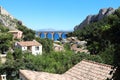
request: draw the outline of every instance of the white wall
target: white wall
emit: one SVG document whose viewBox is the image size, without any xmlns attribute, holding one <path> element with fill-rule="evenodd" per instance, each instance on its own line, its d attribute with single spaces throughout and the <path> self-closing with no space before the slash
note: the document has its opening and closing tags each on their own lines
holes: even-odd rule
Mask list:
<svg viewBox="0 0 120 80">
<path fill-rule="evenodd" d="M 42 53 L 42 46 L 43 45 L 39 46 L 39 50 L 36 50 L 35 47 L 37 46 L 32 46 L 32 54 L 36 55 L 39 54 L 41 55 Z M 23 47 L 18 44 L 15 46 L 23 51 L 27 51 L 27 47 Z"/>
<path fill-rule="evenodd" d="M 27 47 L 22 47 L 22 51 L 26 51 L 27 49 Z"/>
<path fill-rule="evenodd" d="M 42 54 L 42 46 L 39 46 L 39 50 L 35 50 L 35 47 L 38 47 L 36 46 L 32 46 L 32 54 L 37 55 L 38 54 Z"/>
<path fill-rule="evenodd" d="M 21 46 L 17 43 L 16 47 L 19 49 L 21 49 L 23 51 L 27 50 L 27 47 L 23 47 Z"/>
<path fill-rule="evenodd" d="M 22 48 L 18 43 L 15 43 L 15 47 L 19 49 L 23 49 Z"/>
<path fill-rule="evenodd" d="M 6 75 L 0 75 L 0 80 L 7 80 L 6 77 Z"/>
</svg>

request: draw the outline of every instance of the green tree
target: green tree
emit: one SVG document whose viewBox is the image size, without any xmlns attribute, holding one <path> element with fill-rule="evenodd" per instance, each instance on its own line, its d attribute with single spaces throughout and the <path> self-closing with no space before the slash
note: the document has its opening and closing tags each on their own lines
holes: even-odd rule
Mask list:
<svg viewBox="0 0 120 80">
<path fill-rule="evenodd" d="M 120 34 L 120 8 L 116 9 L 114 13 L 106 17 L 105 17 L 101 20 L 97 22 L 94 22 L 86 26 L 82 29 L 78 30 L 80 31 L 75 31 L 72 33 L 80 39 L 85 40 L 89 43 L 87 43 L 87 47 L 91 53 L 92 54 L 100 55 L 105 64 L 111 64 L 115 66 L 116 68 L 117 66 L 117 74 L 120 74 L 120 50 L 119 52 L 120 46 L 119 47 L 120 43 L 120 36 L 119 38 Z M 115 80 L 119 80 L 120 78 L 116 78 Z"/>
<path fill-rule="evenodd" d="M 6 33 L 0 33 L 0 50 L 2 54 L 8 50 L 11 45 L 12 37 L 13 37 L 12 34 Z"/>
<path fill-rule="evenodd" d="M 72 46 L 68 43 L 64 44 L 64 46 L 65 50 L 70 50 L 70 46 Z"/>
<path fill-rule="evenodd" d="M 114 63 L 114 56 L 115 50 L 114 45 L 113 45 L 109 43 L 108 46 L 109 47 L 106 47 L 104 51 L 100 52 L 100 56 L 101 56 L 103 61 L 104 61 L 105 64 L 108 64 L 113 65 Z"/>
<path fill-rule="evenodd" d="M 13 57 L 13 54 L 9 51 L 7 54 L 6 58 L 11 60 L 15 59 Z"/>
<path fill-rule="evenodd" d="M 23 40 L 28 41 L 30 41 L 34 39 L 35 37 L 35 31 L 34 31 L 31 29 L 30 29 L 23 25 L 19 23 L 17 23 L 17 26 L 18 30 L 24 31 L 23 32 L 23 37 L 24 35 Z"/>
<path fill-rule="evenodd" d="M 21 49 L 16 48 L 13 53 L 13 56 L 15 60 L 18 59 L 22 59 L 23 56 L 22 51 Z"/>
<path fill-rule="evenodd" d="M 0 25 L 0 32 L 8 32 L 9 30 L 9 29 L 1 24 Z"/>
</svg>

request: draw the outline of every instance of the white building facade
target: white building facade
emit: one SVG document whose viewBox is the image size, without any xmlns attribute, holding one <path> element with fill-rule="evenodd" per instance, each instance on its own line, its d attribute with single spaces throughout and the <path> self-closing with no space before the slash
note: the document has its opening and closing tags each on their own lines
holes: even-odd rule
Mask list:
<svg viewBox="0 0 120 80">
<path fill-rule="evenodd" d="M 42 46 L 39 42 L 35 41 L 27 41 L 23 42 L 24 41 L 20 42 L 17 42 L 15 46 L 17 47 L 15 48 L 19 48 L 23 51 L 27 51 L 32 53 L 33 55 L 42 54 Z"/>
<path fill-rule="evenodd" d="M 0 80 L 7 80 L 6 77 L 6 75 L 0 75 Z"/>
</svg>

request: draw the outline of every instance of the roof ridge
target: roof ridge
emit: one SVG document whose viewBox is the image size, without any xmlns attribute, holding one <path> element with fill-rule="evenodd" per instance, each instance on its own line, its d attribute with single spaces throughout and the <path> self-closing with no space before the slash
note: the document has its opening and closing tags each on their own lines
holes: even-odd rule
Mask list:
<svg viewBox="0 0 120 80">
<path fill-rule="evenodd" d="M 95 64 L 105 66 L 106 67 L 113 68 L 113 66 L 111 65 L 106 64 L 102 63 L 100 63 L 93 61 L 84 59 L 81 61 L 83 61 Z"/>
</svg>

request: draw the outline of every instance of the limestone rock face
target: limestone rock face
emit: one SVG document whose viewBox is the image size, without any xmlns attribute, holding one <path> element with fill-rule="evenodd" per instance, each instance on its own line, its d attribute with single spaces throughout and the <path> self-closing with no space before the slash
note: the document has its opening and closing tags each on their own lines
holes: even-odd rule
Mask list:
<svg viewBox="0 0 120 80">
<path fill-rule="evenodd" d="M 6 10 L 2 7 L 0 5 L 0 23 L 5 26 L 7 27 L 11 30 L 16 30 L 16 24 L 17 20 L 9 13 L 6 11 L 8 10 Z"/>
<path fill-rule="evenodd" d="M 7 12 L 9 11 L 5 10 L 1 5 L 0 8 L 0 14 L 8 16 L 12 19 L 14 19 L 14 17 L 9 13 Z"/>
<path fill-rule="evenodd" d="M 103 17 L 107 16 L 114 13 L 115 11 L 115 9 L 114 9 L 110 7 L 111 8 L 106 8 L 100 9 L 99 13 L 95 15 L 88 15 L 84 21 L 83 19 L 83 22 L 78 25 L 77 24 L 74 28 L 74 30 L 76 30 L 80 29 L 89 24 L 93 22 L 99 21 L 99 20 L 103 19 Z"/>
</svg>

